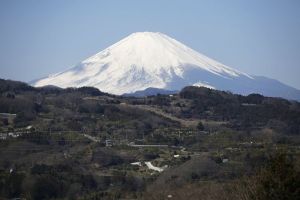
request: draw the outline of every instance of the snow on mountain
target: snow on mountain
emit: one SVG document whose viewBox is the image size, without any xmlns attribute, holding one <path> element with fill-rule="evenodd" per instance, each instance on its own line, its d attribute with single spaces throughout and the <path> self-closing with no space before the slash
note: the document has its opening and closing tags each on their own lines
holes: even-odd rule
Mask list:
<svg viewBox="0 0 300 200">
<path fill-rule="evenodd" d="M 55 85 L 63 88 L 70 87 L 92 86 L 98 88 L 102 91 L 115 94 L 132 93 L 150 88 L 156 88 L 168 90 L 179 90 L 185 86 L 190 85 L 195 85 L 241 93 L 246 94 L 252 92 L 259 92 L 262 88 L 258 85 L 254 77 L 229 67 L 221 63 L 207 57 L 162 33 L 144 32 L 140 32 L 132 34 L 111 46 L 83 61 L 73 68 L 60 73 L 55 74 L 39 80 L 33 83 L 34 86 Z"/>
<path fill-rule="evenodd" d="M 193 84 L 193 86 L 201 87 L 205 87 L 211 89 L 216 89 L 216 88 L 212 86 L 207 83 L 204 83 L 200 81 L 198 82 Z"/>
<path fill-rule="evenodd" d="M 151 87 L 158 88 L 166 88 L 170 82 L 176 78 L 184 78 L 184 74 L 187 69 L 194 69 L 204 70 L 224 78 L 239 77 L 242 73 L 237 71 L 211 59 L 193 50 L 179 42 L 161 33 L 143 32 L 132 34 L 115 44 L 83 61 L 75 67 L 64 72 L 52 75 L 35 83 L 35 86 L 50 85 L 56 85 L 61 87 L 84 86 L 94 86 L 106 92 L 117 94 L 129 93 L 144 89 Z"/>
</svg>

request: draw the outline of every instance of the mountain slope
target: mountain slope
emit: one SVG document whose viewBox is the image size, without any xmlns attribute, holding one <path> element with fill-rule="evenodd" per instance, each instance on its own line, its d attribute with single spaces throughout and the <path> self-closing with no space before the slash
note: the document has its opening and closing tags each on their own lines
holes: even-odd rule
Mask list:
<svg viewBox="0 0 300 200">
<path fill-rule="evenodd" d="M 259 92 L 263 87 L 259 85 L 259 80 L 245 73 L 240 72 L 205 56 L 199 53 L 179 42 L 161 33 L 142 32 L 132 34 L 104 50 L 83 61 L 73 68 L 60 73 L 48 76 L 33 83 L 34 86 L 55 85 L 63 88 L 68 87 L 74 87 L 91 86 L 96 87 L 105 92 L 116 94 L 132 93 L 150 88 L 158 88 L 166 90 L 179 90 L 185 86 L 190 85 L 195 85 L 208 87 L 223 90 L 228 90 L 239 93 L 246 94 L 254 92 Z M 270 92 L 266 91 L 262 91 L 271 96 L 281 96 L 281 91 Z M 300 92 L 292 88 L 287 88 L 294 91 L 289 93 L 297 94 L 296 99 L 300 98 Z M 291 96 L 282 95 L 282 97 L 290 98 L 294 99 L 295 96 Z"/>
</svg>

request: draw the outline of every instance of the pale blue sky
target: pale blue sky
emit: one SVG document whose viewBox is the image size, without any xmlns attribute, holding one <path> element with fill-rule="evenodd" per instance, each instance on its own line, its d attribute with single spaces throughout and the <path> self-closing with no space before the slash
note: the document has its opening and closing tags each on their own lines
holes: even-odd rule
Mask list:
<svg viewBox="0 0 300 200">
<path fill-rule="evenodd" d="M 199 0 L 153 0 L 149 1 L 133 0 L 109 0 L 104 1 L 98 0 L 23 0 L 0 0 L 0 78 L 28 81 L 54 73 L 62 71 L 73 66 L 82 60 L 107 47 L 133 32 L 142 31 L 162 32 L 180 41 L 198 51 L 227 65 L 250 74 L 262 75 L 277 79 L 283 82 L 300 89 L 300 0 L 228 0 L 224 1 L 212 0 L 203 1 Z"/>
</svg>

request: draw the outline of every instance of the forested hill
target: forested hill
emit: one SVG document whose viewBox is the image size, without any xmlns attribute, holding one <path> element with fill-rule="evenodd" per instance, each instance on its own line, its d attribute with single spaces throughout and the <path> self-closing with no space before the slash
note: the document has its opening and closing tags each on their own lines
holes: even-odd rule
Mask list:
<svg viewBox="0 0 300 200">
<path fill-rule="evenodd" d="M 190 107 L 182 112 L 182 115 L 184 115 L 201 118 L 209 118 L 219 120 L 232 121 L 234 126 L 240 126 L 241 129 L 256 126 L 263 126 L 267 125 L 277 129 L 281 132 L 284 132 L 292 134 L 299 134 L 300 132 L 299 126 L 300 122 L 300 103 L 296 101 L 290 101 L 280 98 L 265 97 L 259 94 L 251 94 L 247 96 L 238 95 L 227 92 L 220 91 L 204 88 L 190 87 L 186 87 L 179 94 L 180 98 L 192 100 Z"/>
<path fill-rule="evenodd" d="M 15 126 L 19 127 L 34 123 L 38 127 L 49 128 L 49 124 L 40 122 L 42 116 L 58 113 L 64 119 L 59 123 L 50 123 L 58 129 L 74 129 L 70 124 L 78 123 L 78 127 L 82 125 L 83 121 L 78 119 L 70 121 L 68 113 L 74 114 L 71 118 L 76 116 L 80 118 L 85 115 L 92 114 L 111 113 L 106 116 L 114 115 L 113 120 L 120 120 L 131 119 L 137 116 L 133 113 L 140 111 L 142 106 L 145 115 L 153 115 L 155 114 L 144 107 L 153 107 L 171 115 L 183 119 L 201 119 L 220 121 L 226 121 L 231 128 L 244 130 L 254 128 L 259 128 L 268 127 L 287 134 L 299 134 L 300 130 L 300 103 L 295 101 L 290 101 L 280 98 L 265 97 L 258 94 L 251 94 L 247 96 L 238 95 L 227 92 L 210 89 L 202 87 L 185 87 L 179 94 L 169 95 L 160 95 L 144 97 L 127 97 L 111 95 L 102 92 L 95 88 L 89 87 L 63 89 L 53 86 L 48 86 L 39 88 L 35 88 L 24 83 L 20 82 L 0 79 L 0 113 L 8 113 L 17 114 L 15 121 Z M 95 129 L 96 121 L 87 119 L 88 121 L 86 129 Z M 145 122 L 137 121 L 143 127 L 159 127 L 149 122 Z M 162 122 L 171 120 L 155 115 L 156 117 L 160 117 Z M 124 127 L 133 128 L 125 123 Z M 135 110 L 129 114 L 128 110 Z"/>
</svg>

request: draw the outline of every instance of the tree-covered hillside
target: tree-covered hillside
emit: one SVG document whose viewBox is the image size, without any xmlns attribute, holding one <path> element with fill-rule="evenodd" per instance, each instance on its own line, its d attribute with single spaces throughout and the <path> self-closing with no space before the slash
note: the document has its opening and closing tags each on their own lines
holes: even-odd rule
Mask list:
<svg viewBox="0 0 300 200">
<path fill-rule="evenodd" d="M 34 88 L 24 83 L 0 79 L 0 199 L 22 198 L 27 199 L 197 199 L 295 199 L 299 198 L 300 150 L 300 103 L 279 98 L 271 98 L 256 94 L 245 96 L 199 87 L 186 87 L 177 94 L 159 95 L 144 97 L 117 96 L 108 94 L 91 87 L 61 89 L 53 86 Z"/>
</svg>

